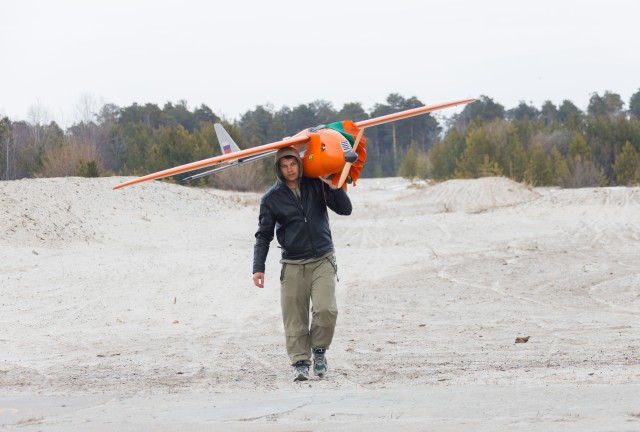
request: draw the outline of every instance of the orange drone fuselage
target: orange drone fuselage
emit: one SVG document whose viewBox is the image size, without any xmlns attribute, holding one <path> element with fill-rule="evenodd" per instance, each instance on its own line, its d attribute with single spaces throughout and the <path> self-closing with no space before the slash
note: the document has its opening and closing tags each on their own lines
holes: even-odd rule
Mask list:
<svg viewBox="0 0 640 432">
<path fill-rule="evenodd" d="M 345 153 L 351 149 L 349 142 L 342 134 L 337 131 L 330 129 L 322 129 L 316 132 L 309 132 L 309 130 L 303 130 L 295 136 L 304 135 L 309 137 L 309 140 L 304 144 L 297 146 L 301 157 L 304 175 L 311 178 L 324 177 L 341 172 L 345 164 Z"/>
</svg>

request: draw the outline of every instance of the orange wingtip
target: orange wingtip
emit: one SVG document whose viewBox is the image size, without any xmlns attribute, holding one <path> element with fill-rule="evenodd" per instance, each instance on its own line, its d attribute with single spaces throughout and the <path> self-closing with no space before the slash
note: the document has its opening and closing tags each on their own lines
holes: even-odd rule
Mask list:
<svg viewBox="0 0 640 432">
<path fill-rule="evenodd" d="M 466 99 L 429 106 L 424 106 L 379 117 L 362 121 L 355 123 L 357 127 L 361 128 L 365 127 L 369 127 L 419 115 L 438 110 L 468 103 L 475 101 L 475 98 Z"/>
<path fill-rule="evenodd" d="M 300 135 L 283 140 L 243 150 L 237 152 L 206 159 L 171 168 L 124 182 L 113 187 L 114 190 L 151 180 L 163 178 L 215 165 L 221 162 L 230 161 L 262 153 L 279 148 L 301 144 L 309 140 L 309 136 L 305 135 Z"/>
</svg>

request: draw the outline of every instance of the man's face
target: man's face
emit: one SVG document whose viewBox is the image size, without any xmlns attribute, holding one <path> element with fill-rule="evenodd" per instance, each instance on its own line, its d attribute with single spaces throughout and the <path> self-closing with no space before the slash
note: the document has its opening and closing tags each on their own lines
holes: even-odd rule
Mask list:
<svg viewBox="0 0 640 432">
<path fill-rule="evenodd" d="M 291 182 L 296 181 L 299 177 L 299 165 L 298 160 L 294 157 L 284 157 L 279 160 L 279 166 L 282 176 L 287 182 Z"/>
</svg>

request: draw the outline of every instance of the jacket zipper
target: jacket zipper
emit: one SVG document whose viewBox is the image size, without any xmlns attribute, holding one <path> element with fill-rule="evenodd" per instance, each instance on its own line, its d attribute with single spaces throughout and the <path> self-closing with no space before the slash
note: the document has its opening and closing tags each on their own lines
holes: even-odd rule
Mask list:
<svg viewBox="0 0 640 432">
<path fill-rule="evenodd" d="M 317 255 L 315 246 L 309 225 L 305 214 L 304 213 L 304 208 L 302 203 L 303 199 L 302 192 L 302 187 L 300 187 L 300 197 L 301 197 L 299 202 L 292 191 L 288 190 L 290 196 L 297 205 L 303 217 L 305 224 L 305 228 L 306 228 L 310 243 L 312 247 L 312 252 L 314 257 Z"/>
</svg>

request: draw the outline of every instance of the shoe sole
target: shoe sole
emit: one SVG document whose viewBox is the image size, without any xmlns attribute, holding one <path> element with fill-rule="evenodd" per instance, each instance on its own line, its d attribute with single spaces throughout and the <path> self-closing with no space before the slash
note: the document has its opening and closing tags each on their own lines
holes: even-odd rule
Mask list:
<svg viewBox="0 0 640 432">
<path fill-rule="evenodd" d="M 314 375 L 319 376 L 317 377 L 323 378 L 324 376 L 328 371 L 329 370 L 325 369 L 321 372 L 319 372 L 315 370 L 313 371 Z"/>
<path fill-rule="evenodd" d="M 302 374 L 299 374 L 298 376 L 294 378 L 294 382 L 307 381 L 309 378 L 306 376 Z"/>
</svg>

